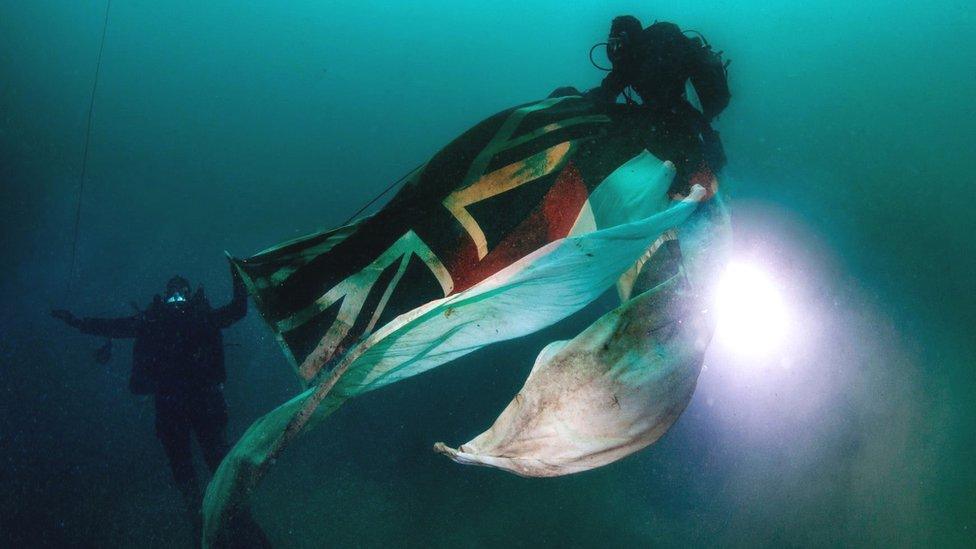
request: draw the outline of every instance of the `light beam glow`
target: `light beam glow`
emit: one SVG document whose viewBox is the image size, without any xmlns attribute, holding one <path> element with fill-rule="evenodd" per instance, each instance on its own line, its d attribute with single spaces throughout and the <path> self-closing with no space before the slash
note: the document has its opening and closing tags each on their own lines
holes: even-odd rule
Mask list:
<svg viewBox="0 0 976 549">
<path fill-rule="evenodd" d="M 775 279 L 759 266 L 753 263 L 733 261 L 728 266 L 719 282 L 716 293 L 716 340 L 735 354 L 751 357 L 765 356 L 781 347 L 788 337 L 791 319 L 780 288 Z"/>
</svg>

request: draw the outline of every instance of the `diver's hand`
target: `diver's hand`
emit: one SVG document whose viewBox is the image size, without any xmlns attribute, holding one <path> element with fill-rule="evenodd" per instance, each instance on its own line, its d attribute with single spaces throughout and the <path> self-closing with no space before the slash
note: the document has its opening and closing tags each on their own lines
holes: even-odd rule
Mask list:
<svg viewBox="0 0 976 549">
<path fill-rule="evenodd" d="M 78 320 L 73 314 L 66 310 L 61 309 L 57 309 L 50 312 L 51 316 L 64 322 L 72 326 L 76 325 L 78 322 Z"/>
<path fill-rule="evenodd" d="M 702 185 L 697 183 L 692 185 L 690 190 L 687 195 L 676 193 L 671 198 L 676 201 L 687 202 L 703 202 L 709 199 L 715 193 L 710 193 L 708 189 Z"/>
</svg>

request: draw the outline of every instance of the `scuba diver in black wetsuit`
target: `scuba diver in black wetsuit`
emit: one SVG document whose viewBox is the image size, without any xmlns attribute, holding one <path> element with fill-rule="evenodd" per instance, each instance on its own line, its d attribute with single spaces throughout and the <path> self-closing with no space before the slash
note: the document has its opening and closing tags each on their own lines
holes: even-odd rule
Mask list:
<svg viewBox="0 0 976 549">
<path fill-rule="evenodd" d="M 710 195 L 717 190 L 716 174 L 725 166 L 727 159 L 718 133 L 709 123 L 726 108 L 731 98 L 727 74 L 728 61 L 722 62 L 722 52 L 715 52 L 700 33 L 692 39 L 676 25 L 668 22 L 657 22 L 644 29 L 637 17 L 626 15 L 613 18 L 606 46 L 607 56 L 613 66 L 599 86 L 583 93 L 572 87 L 557 88 L 548 97 L 580 95 L 597 102 L 614 103 L 622 93 L 628 104 L 637 104 L 626 90 L 630 87 L 640 98 L 639 108 L 651 119 L 651 129 L 665 149 L 666 158 L 674 163 L 677 173 L 669 192 L 673 197 L 686 196 L 693 184 L 701 184 Z M 663 264 L 639 270 L 644 288 L 653 287 L 679 271 L 679 265 L 682 261 L 678 239 L 665 240 L 665 248 L 670 253 L 656 255 L 654 260 Z M 690 83 L 700 107 L 693 106 L 687 88 Z"/>
<path fill-rule="evenodd" d="M 79 319 L 66 310 L 53 310 L 51 315 L 84 333 L 110 338 L 134 338 L 132 369 L 129 384 L 131 392 L 138 395 L 153 395 L 156 409 L 155 430 L 166 452 L 175 482 L 184 500 L 194 528 L 194 535 L 200 540 L 202 491 L 192 462 L 191 436 L 199 443 L 207 467 L 214 472 L 229 450 L 225 432 L 228 420 L 227 406 L 221 389 L 226 377 L 221 331 L 243 318 L 247 311 L 247 298 L 244 284 L 236 270 L 232 266 L 233 298 L 227 305 L 212 309 L 201 288 L 192 294 L 188 280 L 174 276 L 167 284 L 164 296 L 156 295 L 148 309 L 133 316 L 112 319 L 92 318 Z M 255 524 L 249 531 L 250 540 L 232 544 L 236 546 L 267 546 Z"/>
<path fill-rule="evenodd" d="M 657 22 L 644 29 L 638 19 L 630 15 L 616 17 L 612 22 L 607 43 L 607 56 L 613 67 L 599 86 L 581 95 L 593 100 L 612 103 L 623 93 L 628 103 L 636 103 L 626 90 L 632 88 L 641 100 L 640 107 L 645 109 L 667 141 L 674 144 L 676 155 L 671 159 L 679 169 L 677 184 L 685 190 L 693 183 L 709 181 L 726 163 L 725 153 L 718 134 L 709 123 L 726 108 L 731 98 L 727 77 L 728 62 L 722 63 L 721 52 L 714 52 L 701 35 L 690 39 L 675 23 Z M 690 81 L 702 110 L 694 107 L 686 93 L 686 84 Z M 554 91 L 549 97 L 580 94 L 574 88 L 564 87 Z"/>
</svg>

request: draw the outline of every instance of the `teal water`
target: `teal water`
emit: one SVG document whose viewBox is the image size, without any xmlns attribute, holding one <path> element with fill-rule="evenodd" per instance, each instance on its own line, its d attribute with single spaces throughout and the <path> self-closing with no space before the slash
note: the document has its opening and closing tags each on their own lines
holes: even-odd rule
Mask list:
<svg viewBox="0 0 976 549">
<path fill-rule="evenodd" d="M 484 429 L 518 389 L 543 343 L 576 333 L 599 313 L 596 308 L 532 337 L 498 346 L 431 373 L 357 399 L 284 455 L 256 496 L 254 513 L 277 546 L 482 545 L 626 546 L 641 545 L 972 545 L 976 520 L 974 328 L 976 324 L 976 251 L 971 164 L 976 155 L 976 14 L 967 2 L 668 2 L 508 2 L 478 3 L 113 1 L 96 98 L 75 283 L 65 296 L 84 129 L 105 3 L 38 0 L 0 3 L 0 247 L 5 258 L 0 289 L 0 546 L 187 546 L 190 534 L 152 426 L 152 403 L 127 394 L 128 347 L 117 343 L 112 363 L 98 367 L 90 354 L 101 342 L 69 331 L 46 315 L 59 306 L 89 316 L 129 314 L 131 300 L 144 305 L 174 272 L 205 285 L 215 301 L 230 296 L 222 250 L 245 256 L 274 243 L 340 222 L 372 196 L 472 124 L 503 108 L 542 97 L 558 85 L 594 86 L 601 76 L 585 57 L 615 14 L 628 13 L 700 30 L 731 59 L 732 104 L 718 122 L 730 159 L 725 179 L 735 213 L 737 256 L 768 264 L 788 297 L 796 331 L 775 353 L 757 358 L 739 354 L 733 346 L 714 345 L 690 408 L 660 443 L 601 470 L 559 479 L 528 479 L 457 465 L 429 451 L 433 441 L 463 442 Z M 261 319 L 253 314 L 226 333 L 232 437 L 299 388 Z"/>
</svg>

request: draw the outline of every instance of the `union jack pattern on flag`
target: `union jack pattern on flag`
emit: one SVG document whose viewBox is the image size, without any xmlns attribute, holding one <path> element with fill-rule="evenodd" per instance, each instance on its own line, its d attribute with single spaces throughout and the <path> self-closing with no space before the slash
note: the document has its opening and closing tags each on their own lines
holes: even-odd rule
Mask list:
<svg viewBox="0 0 976 549">
<path fill-rule="evenodd" d="M 213 542 L 282 449 L 303 430 L 327 416 L 346 399 L 423 372 L 490 344 L 532 333 L 580 310 L 616 283 L 624 303 L 572 340 L 553 343 L 541 352 L 525 386 L 488 432 L 456 450 L 438 442 L 436 449 L 458 462 L 492 466 L 527 476 L 552 476 L 604 465 L 653 442 L 673 423 L 690 397 L 711 331 L 711 322 L 697 306 L 711 272 L 721 264 L 728 241 L 727 212 L 698 149 L 683 135 L 630 106 L 599 104 L 574 96 L 543 100 L 496 114 L 464 133 L 407 177 L 405 185 L 380 212 L 348 225 L 287 242 L 244 260 L 233 260 L 257 306 L 307 389 L 251 426 L 219 469 L 206 495 L 206 542 Z M 557 389 L 570 398 L 557 402 L 545 395 Z"/>
</svg>

